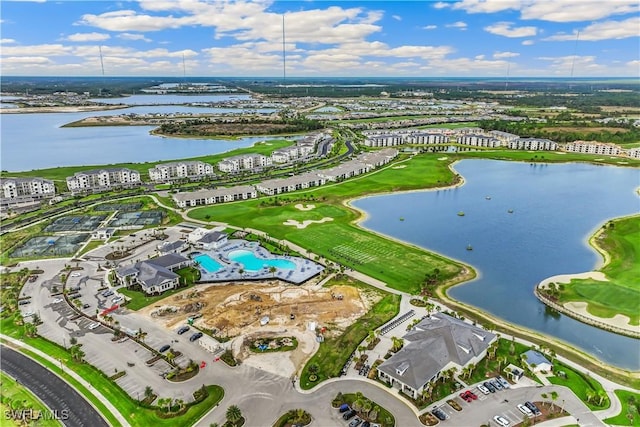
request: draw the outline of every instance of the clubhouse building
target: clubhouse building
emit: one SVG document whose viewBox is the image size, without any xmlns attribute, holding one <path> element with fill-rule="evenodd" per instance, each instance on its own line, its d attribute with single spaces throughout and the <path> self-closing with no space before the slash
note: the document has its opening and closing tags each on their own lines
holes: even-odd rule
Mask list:
<svg viewBox="0 0 640 427">
<path fill-rule="evenodd" d="M 179 275 L 174 272 L 177 270 L 192 265 L 193 261 L 180 255 L 173 253 L 135 263 L 134 265 L 125 267 L 118 268 L 115 273 L 116 278 L 119 283 L 128 287 L 138 284 L 144 293 L 148 295 L 160 294 L 168 290 L 179 287 Z"/>
</svg>

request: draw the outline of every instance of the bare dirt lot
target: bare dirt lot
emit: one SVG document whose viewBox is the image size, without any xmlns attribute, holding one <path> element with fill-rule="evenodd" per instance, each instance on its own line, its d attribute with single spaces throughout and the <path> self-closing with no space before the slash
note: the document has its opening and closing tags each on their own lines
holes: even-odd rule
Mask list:
<svg viewBox="0 0 640 427">
<path fill-rule="evenodd" d="M 380 297 L 378 293 L 362 292 L 356 287 L 341 285 L 326 288 L 314 283 L 296 286 L 276 281 L 262 283 L 234 283 L 205 285 L 189 289 L 164 299 L 153 305 L 140 310 L 140 314 L 146 314 L 169 329 L 175 329 L 196 312 L 203 315 L 194 322 L 196 327 L 213 330 L 215 335 L 234 337 L 232 345 L 234 355 L 247 363 L 268 371 L 287 376 L 293 375 L 316 348 L 315 333 L 308 330 L 310 322 L 316 322 L 318 328 L 326 328 L 325 337 L 340 333 L 358 318 L 365 314 Z M 246 347 L 252 339 L 270 336 L 295 336 L 299 342 L 299 348 L 283 357 L 283 353 L 261 354 L 251 354 Z M 261 325 L 261 320 L 266 316 L 270 317 L 267 325 Z"/>
</svg>

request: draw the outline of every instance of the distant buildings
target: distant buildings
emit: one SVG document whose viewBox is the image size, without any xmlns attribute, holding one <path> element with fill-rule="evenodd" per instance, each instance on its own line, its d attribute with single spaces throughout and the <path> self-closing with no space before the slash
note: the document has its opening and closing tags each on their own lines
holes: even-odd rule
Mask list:
<svg viewBox="0 0 640 427">
<path fill-rule="evenodd" d="M 78 172 L 71 177 L 66 177 L 67 186 L 72 194 L 87 192 L 96 192 L 107 191 L 117 188 L 125 188 L 140 185 L 141 181 L 139 172 L 125 168 L 109 168 L 105 169 L 100 169 Z"/>
<path fill-rule="evenodd" d="M 458 144 L 472 146 L 493 148 L 498 147 L 502 145 L 500 141 L 492 136 L 480 134 L 469 133 L 458 136 L 456 140 Z"/>
<path fill-rule="evenodd" d="M 245 170 L 252 170 L 264 168 L 272 165 L 272 158 L 259 154 L 245 154 L 226 158 L 218 163 L 218 167 L 222 172 L 231 173 L 236 173 Z"/>
<path fill-rule="evenodd" d="M 627 151 L 627 155 L 632 158 L 635 158 L 640 159 L 640 148 L 633 148 L 628 150 Z"/>
<path fill-rule="evenodd" d="M 31 202 L 42 199 L 51 198 L 55 197 L 55 186 L 53 181 L 41 178 L 0 178 L 0 182 L 2 186 L 2 205 L 8 205 L 16 203 Z"/>
<path fill-rule="evenodd" d="M 267 195 L 275 195 L 309 188 L 319 186 L 325 184 L 326 179 L 322 178 L 317 172 L 309 172 L 289 177 L 267 180 L 255 185 L 258 191 Z"/>
<path fill-rule="evenodd" d="M 521 138 L 517 138 L 511 139 L 506 144 L 509 149 L 522 150 L 557 150 L 558 144 L 555 142 L 548 139 L 538 138 Z"/>
<path fill-rule="evenodd" d="M 157 165 L 153 168 L 149 169 L 149 176 L 152 182 L 168 182 L 180 179 L 198 180 L 210 176 L 215 176 L 213 166 L 207 163 L 200 161 L 181 161 L 177 162 L 171 162 Z"/>
<path fill-rule="evenodd" d="M 619 155 L 623 153 L 620 147 L 614 144 L 608 143 L 604 143 L 593 141 L 575 141 L 570 143 L 565 144 L 564 149 L 568 152 L 573 152 L 590 154 L 605 155 Z"/>
</svg>

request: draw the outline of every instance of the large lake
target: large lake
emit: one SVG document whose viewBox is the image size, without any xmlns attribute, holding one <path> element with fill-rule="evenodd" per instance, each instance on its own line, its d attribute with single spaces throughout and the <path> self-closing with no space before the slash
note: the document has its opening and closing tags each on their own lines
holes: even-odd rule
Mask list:
<svg viewBox="0 0 640 427">
<path fill-rule="evenodd" d="M 374 196 L 358 200 L 352 204 L 370 214 L 363 226 L 376 231 L 420 246 L 472 265 L 480 274 L 476 280 L 453 288 L 449 293 L 452 297 L 481 308 L 503 319 L 553 336 L 572 344 L 613 365 L 635 370 L 640 369 L 640 341 L 611 333 L 586 325 L 563 315 L 554 317 L 546 313 L 545 306 L 532 294 L 536 284 L 552 275 L 585 272 L 600 266 L 602 259 L 587 243 L 588 236 L 609 219 L 640 212 L 640 199 L 635 192 L 640 185 L 640 169 L 579 164 L 536 164 L 482 160 L 463 160 L 455 165 L 455 169 L 467 180 L 463 186 L 444 190 Z M 458 211 L 463 211 L 466 216 L 457 216 Z"/>
<path fill-rule="evenodd" d="M 189 139 L 185 138 L 166 138 L 150 135 L 151 126 L 90 127 L 62 128 L 62 125 L 88 117 L 136 113 L 136 114 L 159 113 L 225 113 L 243 111 L 229 108 L 208 108 L 188 107 L 177 105 L 141 106 L 105 111 L 71 113 L 0 114 L 1 162 L 1 170 L 18 171 L 65 166 L 110 164 L 115 163 L 155 161 L 194 157 L 219 153 L 238 148 L 251 146 L 258 141 L 274 138 L 251 137 L 234 140 Z M 274 110 L 260 109 L 251 112 L 270 112 Z"/>
</svg>

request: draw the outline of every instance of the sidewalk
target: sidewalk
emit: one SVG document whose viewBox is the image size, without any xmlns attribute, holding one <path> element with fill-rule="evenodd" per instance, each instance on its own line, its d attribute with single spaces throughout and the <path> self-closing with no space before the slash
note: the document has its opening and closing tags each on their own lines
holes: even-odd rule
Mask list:
<svg viewBox="0 0 640 427">
<path fill-rule="evenodd" d="M 105 405 L 112 415 L 116 417 L 123 427 L 131 427 L 130 425 L 119 411 L 98 391 L 88 382 L 69 368 L 66 369 L 62 368 L 63 372 L 73 378 L 81 384 Z M 62 364 L 61 362 L 43 352 L 20 341 L 0 333 L 0 337 L 5 340 L 18 347 L 25 348 L 43 358 L 56 365 Z M 93 406 L 99 414 L 101 413 L 93 404 L 90 400 L 86 401 Z M 57 376 L 65 381 L 64 377 Z M 40 362 L 34 359 L 35 363 L 40 363 Z M 57 375 L 53 371 L 52 374 Z"/>
</svg>

